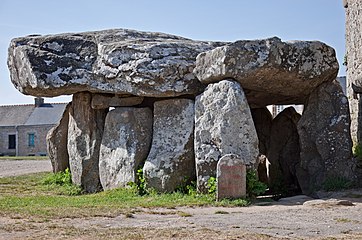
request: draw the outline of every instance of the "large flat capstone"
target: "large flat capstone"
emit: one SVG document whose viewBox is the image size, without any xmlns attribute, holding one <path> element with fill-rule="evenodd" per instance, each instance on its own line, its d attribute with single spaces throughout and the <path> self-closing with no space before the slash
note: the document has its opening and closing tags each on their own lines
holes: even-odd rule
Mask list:
<svg viewBox="0 0 362 240">
<path fill-rule="evenodd" d="M 334 49 L 323 43 L 316 41 L 302 41 L 282 42 L 278 37 L 259 40 L 242 40 L 202 53 L 197 56 L 194 72 L 200 81 L 204 83 L 210 83 L 219 81 L 228 78 L 232 78 L 239 82 L 243 88 L 248 99 L 249 105 L 253 107 L 262 107 L 271 104 L 303 104 L 307 96 L 318 86 L 323 82 L 328 81 L 332 81 L 336 78 L 339 68 Z"/>
<path fill-rule="evenodd" d="M 199 93 L 202 86 L 193 73 L 196 57 L 199 53 L 210 50 L 223 44 L 217 43 L 196 41 L 172 35 L 152 32 L 145 32 L 123 29 L 108 30 L 79 33 L 73 33 L 41 36 L 35 35 L 13 39 L 10 44 L 8 61 L 12 82 L 19 91 L 28 95 L 50 97 L 85 91 L 101 93 L 129 94 L 141 96 L 158 97 L 167 97 Z"/>
</svg>

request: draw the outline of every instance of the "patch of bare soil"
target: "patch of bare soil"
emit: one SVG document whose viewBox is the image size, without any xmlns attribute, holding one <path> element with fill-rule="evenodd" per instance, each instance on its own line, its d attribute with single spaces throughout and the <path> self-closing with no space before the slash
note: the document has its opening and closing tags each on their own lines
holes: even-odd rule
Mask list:
<svg viewBox="0 0 362 240">
<path fill-rule="evenodd" d="M 13 219 L 6 217 L 0 217 L 0 239 L 140 239 L 352 239 L 362 239 L 362 197 L 352 198 L 347 192 L 344 197 L 354 204 L 337 204 L 342 201 L 330 200 L 325 202 L 312 200 L 306 197 L 284 199 L 278 202 L 265 203 L 261 206 L 255 205 L 248 207 L 234 208 L 212 207 L 193 208 L 185 207 L 174 209 L 135 209 L 129 213 L 112 218 L 97 217 L 93 218 L 51 219 L 42 220 L 30 219 Z M 360 196 L 354 192 L 354 196 Z"/>
<path fill-rule="evenodd" d="M 26 174 L 30 174 L 32 173 L 52 171 L 50 160 L 1 160 L 0 163 L 0 177 L 4 177 L 17 176 Z"/>
</svg>

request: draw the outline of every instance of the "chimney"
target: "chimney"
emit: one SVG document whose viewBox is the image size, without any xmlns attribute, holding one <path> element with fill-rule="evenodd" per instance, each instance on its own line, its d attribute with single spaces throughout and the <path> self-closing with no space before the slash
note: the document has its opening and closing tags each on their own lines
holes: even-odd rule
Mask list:
<svg viewBox="0 0 362 240">
<path fill-rule="evenodd" d="M 44 103 L 44 98 L 40 97 L 37 97 L 33 100 L 35 100 L 35 107 L 41 107 Z"/>
</svg>

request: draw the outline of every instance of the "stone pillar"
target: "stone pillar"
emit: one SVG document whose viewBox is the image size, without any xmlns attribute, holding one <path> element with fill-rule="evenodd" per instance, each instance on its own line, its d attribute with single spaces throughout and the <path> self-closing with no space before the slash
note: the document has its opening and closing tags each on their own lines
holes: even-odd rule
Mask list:
<svg viewBox="0 0 362 240">
<path fill-rule="evenodd" d="M 154 113 L 153 136 L 151 149 L 144 166 L 143 171 L 146 182 L 148 187 L 152 187 L 161 192 L 170 192 L 181 186 L 186 184 L 195 179 L 195 175 L 194 148 L 193 144 L 194 140 L 194 101 L 187 99 L 171 99 L 154 102 Z"/>
<path fill-rule="evenodd" d="M 361 53 L 362 45 L 362 2 L 359 0 L 344 0 L 344 4 L 346 16 L 346 35 L 345 33 L 346 41 L 346 52 L 344 65 L 347 67 L 347 96 L 350 104 L 351 120 L 351 134 L 354 144 L 362 143 L 362 95 L 361 97 L 362 89 L 362 70 L 361 66 L 362 62 L 362 51 Z"/>
<path fill-rule="evenodd" d="M 225 198 L 230 199 L 236 199 L 246 197 L 246 166 L 240 158 L 240 157 L 234 154 L 228 154 L 219 159 L 217 166 L 217 201 L 221 200 Z"/>
<path fill-rule="evenodd" d="M 268 184 L 269 172 L 269 162 L 266 156 L 269 148 L 270 142 L 270 134 L 273 117 L 269 110 L 265 107 L 263 108 L 257 108 L 251 109 L 251 113 L 256 130 L 259 141 L 259 146 L 258 144 L 260 154 L 258 158 L 258 165 L 257 167 L 258 177 L 261 182 Z"/>
<path fill-rule="evenodd" d="M 207 192 L 207 182 L 210 177 L 216 177 L 216 172 L 217 164 L 221 157 L 227 154 L 235 154 L 241 157 L 245 165 L 253 166 L 256 162 L 257 156 L 259 155 L 257 134 L 246 97 L 239 83 L 232 80 L 224 80 L 217 83 L 209 84 L 205 91 L 201 95 L 197 96 L 195 106 L 195 151 L 197 179 L 197 187 L 199 192 Z"/>
<path fill-rule="evenodd" d="M 91 108 L 92 93 L 87 92 L 73 94 L 72 106 L 69 117 L 68 138 L 68 145 L 69 161 L 72 178 L 73 183 L 82 187 L 87 192 L 95 192 L 101 190 L 99 175 L 99 154 L 103 131 L 105 118 L 108 111 L 108 109 L 95 110 Z"/>
<path fill-rule="evenodd" d="M 300 150 L 299 137 L 297 129 L 297 124 L 301 117 L 301 115 L 292 107 L 288 107 L 281 112 L 273 119 L 270 136 L 270 146 L 267 155 L 267 157 L 270 163 L 269 170 L 269 182 L 268 184 L 271 190 L 275 193 L 287 193 L 292 194 L 297 193 L 300 191 L 296 173 L 296 169 L 300 162 Z"/>
<path fill-rule="evenodd" d="M 153 117 L 151 109 L 147 108 L 141 108 L 124 107 L 120 108 L 116 108 L 108 113 L 106 118 L 102 142 L 100 149 L 100 158 L 99 163 L 100 179 L 103 189 L 109 189 L 127 186 L 127 182 L 136 182 L 137 178 L 136 174 L 139 167 L 143 165 L 146 158 L 150 150 L 152 135 L 152 131 Z"/>
<path fill-rule="evenodd" d="M 342 90 L 338 82 L 334 81 L 321 84 L 309 97 L 302 115 L 297 126 L 299 137 L 301 152 L 300 156 L 301 158 L 300 168 L 297 169 L 297 179 L 304 194 L 310 194 L 317 190 L 322 188 L 323 184 L 326 180 L 333 180 L 333 178 L 341 177 L 347 180 L 354 180 L 355 177 L 353 172 L 354 164 L 352 160 L 352 142 L 350 132 L 350 119 L 348 101 Z"/>
<path fill-rule="evenodd" d="M 47 145 L 48 155 L 51 161 L 53 170 L 54 173 L 63 171 L 69 168 L 69 157 L 67 148 L 68 140 L 68 132 L 69 114 L 71 107 L 71 102 L 66 107 L 61 118 L 59 123 L 48 132 L 46 139 Z"/>
</svg>

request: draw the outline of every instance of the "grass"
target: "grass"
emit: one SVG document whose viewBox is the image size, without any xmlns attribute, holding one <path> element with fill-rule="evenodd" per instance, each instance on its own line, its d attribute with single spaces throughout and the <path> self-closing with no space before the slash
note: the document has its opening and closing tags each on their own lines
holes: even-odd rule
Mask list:
<svg viewBox="0 0 362 240">
<path fill-rule="evenodd" d="M 47 156 L 2 156 L 1 155 L 0 160 L 49 160 L 49 157 Z"/>
<path fill-rule="evenodd" d="M 347 189 L 351 188 L 352 184 L 351 182 L 343 177 L 337 176 L 333 177 L 329 177 L 322 183 L 323 190 L 328 191 L 335 191 Z"/>
<path fill-rule="evenodd" d="M 92 217 L 98 216 L 113 217 L 122 214 L 126 215 L 134 209 L 147 208 L 157 208 L 159 207 L 173 209 L 180 206 L 225 206 L 229 207 L 236 206 L 246 206 L 250 203 L 245 200 L 228 200 L 216 202 L 213 195 L 194 194 L 188 195 L 177 192 L 168 194 L 152 194 L 141 196 L 136 193 L 134 189 L 124 188 L 106 191 L 94 194 L 72 195 L 68 193 L 66 189 L 67 185 L 43 184 L 47 179 L 55 174 L 47 173 L 39 173 L 35 174 L 15 177 L 0 178 L 0 216 L 6 216 L 16 218 L 33 217 L 45 219 L 50 218 L 61 218 Z"/>
</svg>

